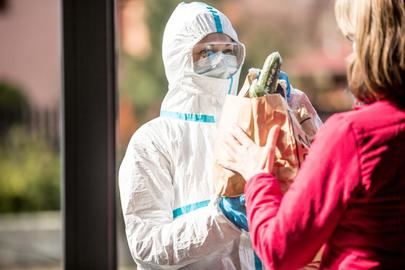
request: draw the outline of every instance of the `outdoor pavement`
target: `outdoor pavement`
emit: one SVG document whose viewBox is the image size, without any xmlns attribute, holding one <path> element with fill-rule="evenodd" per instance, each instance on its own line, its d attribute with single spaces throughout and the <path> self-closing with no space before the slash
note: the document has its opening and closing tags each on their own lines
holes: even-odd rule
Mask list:
<svg viewBox="0 0 405 270">
<path fill-rule="evenodd" d="M 6 214 L 0 215 L 0 270 L 6 269 L 9 270 L 54 270 L 62 268 L 62 249 L 61 216 L 60 212 L 42 212 L 38 213 L 14 214 Z M 118 264 L 120 270 L 129 269 L 136 269 L 129 254 L 126 239 L 122 232 L 117 234 Z M 116 224 L 121 230 L 121 225 Z"/>
</svg>

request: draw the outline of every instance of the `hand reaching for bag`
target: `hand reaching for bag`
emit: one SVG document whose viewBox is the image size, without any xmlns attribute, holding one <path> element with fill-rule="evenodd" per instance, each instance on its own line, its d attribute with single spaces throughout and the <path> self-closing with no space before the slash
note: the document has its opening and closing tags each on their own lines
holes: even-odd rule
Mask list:
<svg viewBox="0 0 405 270">
<path fill-rule="evenodd" d="M 271 172 L 273 167 L 275 154 L 275 146 L 279 134 L 280 128 L 277 124 L 270 129 L 265 146 L 260 146 L 256 144 L 248 136 L 239 126 L 235 126 L 225 138 L 223 144 L 226 151 L 226 154 L 218 160 L 219 164 L 225 168 L 237 172 L 247 181 L 257 174 L 263 172 Z"/>
</svg>

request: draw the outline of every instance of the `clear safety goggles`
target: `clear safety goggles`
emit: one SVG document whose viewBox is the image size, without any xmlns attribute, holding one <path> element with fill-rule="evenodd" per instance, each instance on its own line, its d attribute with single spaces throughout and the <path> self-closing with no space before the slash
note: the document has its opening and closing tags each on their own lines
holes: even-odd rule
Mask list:
<svg viewBox="0 0 405 270">
<path fill-rule="evenodd" d="M 193 51 L 193 63 L 197 62 L 201 60 L 209 58 L 210 56 L 217 55 L 220 51 L 224 55 L 230 55 L 235 56 L 238 69 L 243 62 L 245 57 L 245 47 L 243 44 L 235 42 L 208 42 L 206 43 L 199 43 L 194 46 Z"/>
</svg>

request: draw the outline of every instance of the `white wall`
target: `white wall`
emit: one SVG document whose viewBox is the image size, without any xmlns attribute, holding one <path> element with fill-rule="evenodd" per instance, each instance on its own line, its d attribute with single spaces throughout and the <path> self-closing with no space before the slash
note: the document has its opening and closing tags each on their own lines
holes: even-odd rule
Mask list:
<svg viewBox="0 0 405 270">
<path fill-rule="evenodd" d="M 20 87 L 26 94 L 33 106 L 40 108 L 53 108 L 58 105 L 61 89 L 61 31 L 60 0 L 8 0 L 6 9 L 0 12 L 0 81 L 6 80 Z"/>
</svg>

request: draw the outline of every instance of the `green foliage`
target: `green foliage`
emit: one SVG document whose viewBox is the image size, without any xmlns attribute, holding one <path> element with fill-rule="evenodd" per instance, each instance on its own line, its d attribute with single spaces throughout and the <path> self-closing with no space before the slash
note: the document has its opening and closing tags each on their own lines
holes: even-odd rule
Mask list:
<svg viewBox="0 0 405 270">
<path fill-rule="evenodd" d="M 9 83 L 0 80 L 0 120 L 1 118 L 0 125 L 0 135 L 4 133 L 11 125 L 21 122 L 23 118 L 23 113 L 28 104 L 25 96 L 23 95 L 21 90 L 17 87 Z"/>
<path fill-rule="evenodd" d="M 135 106 L 137 119 L 138 119 L 142 122 L 144 121 L 149 109 L 153 104 L 160 103 L 166 91 L 166 85 L 165 78 L 160 75 L 164 74 L 163 65 L 148 63 L 147 60 L 137 60 L 125 54 L 121 56 L 121 61 L 123 69 L 123 79 L 120 86 L 120 90 L 122 94 L 130 98 L 134 102 Z M 148 71 L 154 66 L 156 72 Z"/>
<path fill-rule="evenodd" d="M 6 137 L 0 143 L 0 212 L 14 212 L 27 211 L 50 210 L 56 210 L 60 208 L 60 166 L 58 154 L 42 139 L 33 139 L 29 136 L 27 131 L 20 127 L 13 127 L 9 131 Z"/>
<path fill-rule="evenodd" d="M 20 89 L 8 83 L 0 81 L 0 106 L 1 110 L 15 110 L 16 108 L 20 108 L 25 105 L 27 104 L 26 98 L 25 98 Z"/>
</svg>

